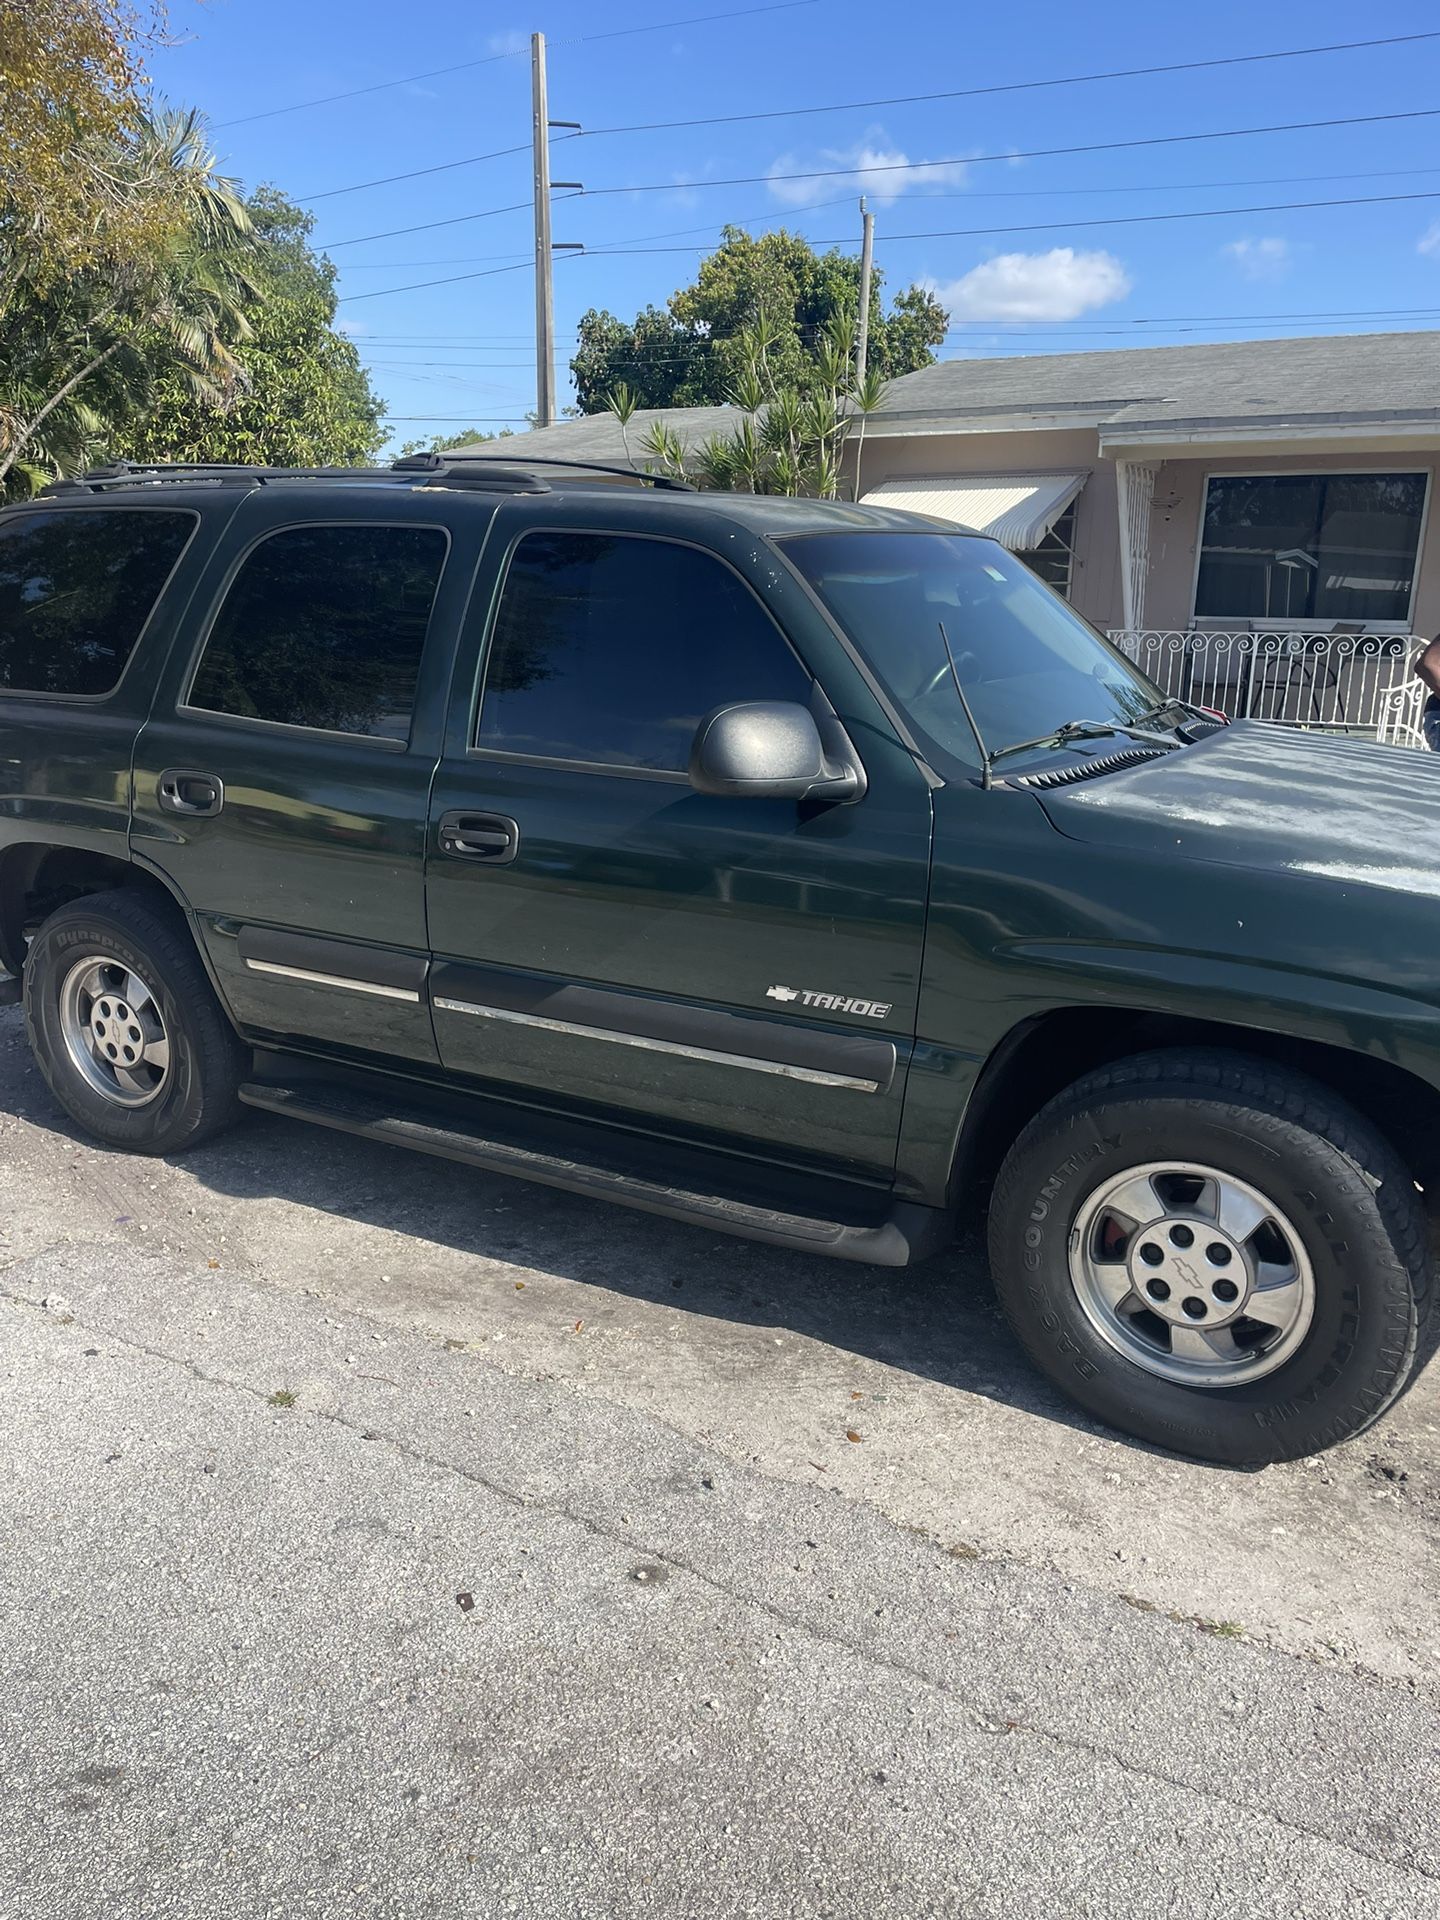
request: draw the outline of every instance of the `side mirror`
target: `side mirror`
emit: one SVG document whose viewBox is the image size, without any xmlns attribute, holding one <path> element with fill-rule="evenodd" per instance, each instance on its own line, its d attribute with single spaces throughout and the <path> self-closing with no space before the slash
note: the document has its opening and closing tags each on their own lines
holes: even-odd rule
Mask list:
<svg viewBox="0 0 1440 1920">
<path fill-rule="evenodd" d="M 828 744 L 810 710 L 796 702 L 755 702 L 719 707 L 702 721 L 692 747 L 689 770 L 691 784 L 698 792 L 720 796 L 744 796 L 842 801 L 858 799 L 864 790 L 864 777 L 857 758 L 837 720 L 828 724 Z"/>
</svg>

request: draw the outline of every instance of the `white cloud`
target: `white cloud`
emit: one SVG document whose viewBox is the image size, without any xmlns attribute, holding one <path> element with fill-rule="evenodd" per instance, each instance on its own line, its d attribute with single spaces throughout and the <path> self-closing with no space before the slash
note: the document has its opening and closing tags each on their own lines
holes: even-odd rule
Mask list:
<svg viewBox="0 0 1440 1920">
<path fill-rule="evenodd" d="M 1430 226 L 1417 243 L 1417 250 L 1420 254 L 1440 257 L 1440 221 L 1436 221 Z"/>
<path fill-rule="evenodd" d="M 486 41 L 486 50 L 493 56 L 504 56 L 520 54 L 528 50 L 530 43 L 530 36 L 525 30 L 518 28 L 510 28 L 491 34 Z"/>
<path fill-rule="evenodd" d="M 776 157 L 767 174 L 771 193 L 786 206 L 802 207 L 852 191 L 867 193 L 880 205 L 891 205 L 907 192 L 921 192 L 964 185 L 967 170 L 963 162 L 951 160 L 920 164 L 921 171 L 906 171 L 915 165 L 906 152 L 890 145 L 883 129 L 871 128 L 862 139 L 847 148 L 827 148 L 811 156 L 789 152 Z M 807 179 L 788 179 L 783 176 L 810 172 L 821 173 L 828 177 Z"/>
<path fill-rule="evenodd" d="M 1066 247 L 1035 254 L 1013 253 L 995 256 L 951 283 L 929 283 L 938 300 L 956 320 L 1069 320 L 1122 299 L 1131 291 L 1131 280 L 1122 262 L 1107 251 L 1080 251 Z"/>
<path fill-rule="evenodd" d="M 1226 244 L 1222 249 L 1223 254 L 1232 260 L 1246 278 L 1258 281 L 1273 281 L 1286 277 L 1295 263 L 1296 250 L 1288 240 L 1276 236 L 1241 238 Z"/>
</svg>

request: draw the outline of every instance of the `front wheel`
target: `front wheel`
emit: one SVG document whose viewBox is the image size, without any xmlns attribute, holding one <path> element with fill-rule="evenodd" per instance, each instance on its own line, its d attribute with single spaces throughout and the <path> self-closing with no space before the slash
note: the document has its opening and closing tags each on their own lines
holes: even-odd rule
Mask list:
<svg viewBox="0 0 1440 1920">
<path fill-rule="evenodd" d="M 1316 1082 L 1241 1055 L 1197 1050 L 1140 1056 L 1089 1075 L 1041 1111 L 1012 1148 L 997 1183 L 989 1220 L 991 1261 L 1000 1302 L 1030 1356 L 1088 1411 L 1124 1431 L 1184 1453 L 1232 1465 L 1258 1465 L 1302 1456 L 1358 1434 L 1381 1414 L 1403 1387 L 1414 1361 L 1429 1279 L 1426 1219 L 1414 1183 L 1391 1148 L 1366 1121 Z"/>
</svg>

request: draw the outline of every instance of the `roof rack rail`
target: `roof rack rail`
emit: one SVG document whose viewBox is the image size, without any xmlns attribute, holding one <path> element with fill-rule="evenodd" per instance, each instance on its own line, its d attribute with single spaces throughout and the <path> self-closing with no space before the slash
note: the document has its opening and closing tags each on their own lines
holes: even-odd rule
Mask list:
<svg viewBox="0 0 1440 1920">
<path fill-rule="evenodd" d="M 521 455 L 457 457 L 453 454 L 420 453 L 401 457 L 386 467 L 287 467 L 225 462 L 141 462 L 120 460 L 51 482 L 36 497 L 103 491 L 111 488 L 191 484 L 256 487 L 289 480 L 343 480 L 432 486 L 446 489 L 538 493 L 553 490 L 545 472 L 552 469 L 624 480 L 660 491 L 695 491 L 687 481 L 609 463 Z"/>
<path fill-rule="evenodd" d="M 551 489 L 548 482 L 525 466 L 496 461 L 472 462 L 467 465 L 451 466 L 442 461 L 435 466 L 412 466 L 407 462 L 430 456 L 408 456 L 406 465 L 395 463 L 400 478 L 417 482 L 422 486 L 450 490 L 498 491 L 522 493 L 549 493 Z"/>
<path fill-rule="evenodd" d="M 466 455 L 462 447 L 445 454 L 426 453 L 406 456 L 392 463 L 392 471 L 440 473 L 494 467 L 515 471 L 553 468 L 618 477 L 662 491 L 696 491 L 692 484 L 669 475 L 646 472 L 634 467 L 602 462 L 515 453 Z"/>
<path fill-rule="evenodd" d="M 139 485 L 196 484 L 259 486 L 283 479 L 321 479 L 372 480 L 398 484 L 389 468 L 345 467 L 341 466 L 294 468 L 232 463 L 118 461 L 55 481 L 40 490 L 43 496 Z"/>
</svg>

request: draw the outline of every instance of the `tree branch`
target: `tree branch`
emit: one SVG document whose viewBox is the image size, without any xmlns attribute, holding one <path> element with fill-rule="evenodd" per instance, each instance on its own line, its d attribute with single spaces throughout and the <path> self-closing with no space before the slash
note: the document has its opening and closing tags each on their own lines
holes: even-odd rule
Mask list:
<svg viewBox="0 0 1440 1920">
<path fill-rule="evenodd" d="M 71 393 L 119 350 L 123 342 L 117 339 L 71 376 L 29 420 L 0 459 L 0 482 L 5 479 L 23 451 L 49 416 Z"/>
</svg>

